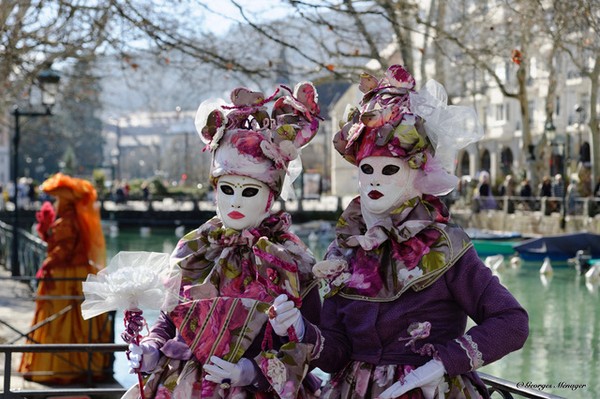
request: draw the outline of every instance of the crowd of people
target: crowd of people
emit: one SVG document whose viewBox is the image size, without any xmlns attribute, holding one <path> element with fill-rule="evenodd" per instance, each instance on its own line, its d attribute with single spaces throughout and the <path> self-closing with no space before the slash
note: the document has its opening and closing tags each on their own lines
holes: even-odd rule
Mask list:
<svg viewBox="0 0 600 399">
<path fill-rule="evenodd" d="M 514 213 L 516 209 L 527 211 L 541 210 L 541 202 L 545 201 L 545 213 L 561 212 L 563 200 L 566 205 L 566 213 L 571 214 L 580 214 L 582 210 L 581 199 L 585 196 L 581 196 L 580 178 L 574 173 L 567 182 L 560 173 L 553 176 L 545 175 L 537 187 L 533 187 L 529 179 L 524 177 L 520 182 L 513 175 L 508 174 L 500 184 L 494 187 L 491 182 L 489 171 L 480 171 L 475 182 L 460 191 L 464 198 L 468 197 L 474 211 L 478 212 L 482 210 L 504 210 L 510 213 Z M 590 197 L 600 197 L 600 177 Z M 503 209 L 506 200 L 507 209 Z"/>
</svg>

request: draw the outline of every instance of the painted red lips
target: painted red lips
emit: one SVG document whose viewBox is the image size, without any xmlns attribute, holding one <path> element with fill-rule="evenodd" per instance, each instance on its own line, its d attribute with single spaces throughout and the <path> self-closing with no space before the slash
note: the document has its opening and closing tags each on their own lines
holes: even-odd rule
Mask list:
<svg viewBox="0 0 600 399">
<path fill-rule="evenodd" d="M 229 213 L 228 212 L 228 216 L 232 219 L 241 219 L 245 217 L 245 215 L 237 211 L 233 211 Z"/>
<path fill-rule="evenodd" d="M 368 193 L 369 198 L 376 200 L 384 196 L 385 195 L 376 190 L 373 190 Z"/>
</svg>

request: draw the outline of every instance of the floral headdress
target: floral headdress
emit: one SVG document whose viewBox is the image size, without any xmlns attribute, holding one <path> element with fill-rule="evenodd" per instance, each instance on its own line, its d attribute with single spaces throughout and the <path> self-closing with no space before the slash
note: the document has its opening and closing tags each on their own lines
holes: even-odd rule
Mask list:
<svg viewBox="0 0 600 399">
<path fill-rule="evenodd" d="M 447 194 L 456 186 L 457 178 L 453 175 L 454 161 L 457 150 L 480 139 L 484 134 L 474 109 L 468 107 L 447 105 L 447 95 L 443 87 L 437 82 L 431 79 L 419 92 L 415 91 L 415 81 L 412 75 L 400 65 L 392 65 L 380 80 L 368 74 L 362 74 L 359 89 L 364 94 L 359 107 L 351 109 L 345 122 L 334 138 L 335 149 L 347 160 L 357 166 L 364 158 L 371 156 L 388 156 L 405 159 L 411 168 L 422 171 L 422 176 L 416 180 L 417 189 L 423 193 L 435 195 Z"/>
<path fill-rule="evenodd" d="M 234 89 L 230 96 L 232 104 L 226 104 L 221 100 L 207 100 L 201 104 L 196 114 L 195 125 L 202 140 L 207 144 L 206 148 L 212 152 L 212 160 L 210 174 L 211 181 L 215 184 L 218 177 L 229 174 L 247 176 L 263 182 L 284 199 L 293 198 L 292 182 L 301 172 L 300 151 L 316 134 L 319 126 L 319 114 L 318 97 L 315 87 L 309 82 L 297 84 L 294 90 L 282 85 L 268 98 L 262 93 L 243 88 Z M 266 107 L 273 102 L 271 113 Z"/>
</svg>

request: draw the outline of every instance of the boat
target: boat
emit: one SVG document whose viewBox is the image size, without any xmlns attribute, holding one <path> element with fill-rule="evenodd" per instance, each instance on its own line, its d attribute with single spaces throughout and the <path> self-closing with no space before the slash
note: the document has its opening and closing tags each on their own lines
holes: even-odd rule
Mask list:
<svg viewBox="0 0 600 399">
<path fill-rule="evenodd" d="M 522 234 L 518 232 L 506 231 L 500 231 L 472 228 L 466 228 L 465 231 L 470 237 L 479 257 L 484 258 L 489 256 L 500 255 L 509 256 L 515 254 L 514 245 L 521 242 L 523 238 Z"/>
<path fill-rule="evenodd" d="M 491 240 L 495 241 L 516 240 L 522 238 L 522 234 L 520 232 L 512 231 L 500 231 L 483 229 L 473 228 L 465 228 L 464 230 L 469 236 L 473 240 Z"/>
<path fill-rule="evenodd" d="M 514 245 L 521 242 L 521 240 L 517 241 L 507 240 L 498 240 L 476 239 L 472 239 L 472 242 L 480 258 L 485 258 L 489 256 L 499 255 L 508 256 L 515 254 Z"/>
<path fill-rule="evenodd" d="M 577 256 L 578 251 L 583 251 L 588 254 L 593 258 L 600 257 L 600 235 L 586 232 L 573 233 L 545 236 L 525 240 L 512 246 L 524 261 L 542 261 L 547 257 L 554 261 L 567 261 Z"/>
</svg>

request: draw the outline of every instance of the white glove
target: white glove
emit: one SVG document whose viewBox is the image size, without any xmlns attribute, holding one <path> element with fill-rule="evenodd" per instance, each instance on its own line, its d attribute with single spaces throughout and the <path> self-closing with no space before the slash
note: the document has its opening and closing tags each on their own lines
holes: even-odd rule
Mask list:
<svg viewBox="0 0 600 399">
<path fill-rule="evenodd" d="M 425 399 L 433 399 L 436 393 L 436 389 L 443 379 L 445 373 L 445 369 L 442 362 L 437 360 L 430 360 L 430 361 L 407 374 L 404 380 L 404 383 L 398 382 L 395 383 L 379 395 L 378 399 L 390 399 L 398 397 L 407 392 L 416 388 L 421 388 Z"/>
<path fill-rule="evenodd" d="M 296 308 L 294 302 L 289 300 L 286 294 L 280 294 L 274 301 L 272 306 L 277 316 L 269 320 L 276 334 L 283 337 L 288 335 L 288 330 L 290 326 L 294 327 L 298 340 L 301 341 L 304 335 L 305 328 L 302 316 L 298 308 Z"/>
<path fill-rule="evenodd" d="M 254 380 L 256 376 L 256 372 L 252 361 L 246 358 L 241 358 L 237 364 L 228 362 L 216 356 L 211 356 L 210 363 L 205 364 L 203 368 L 206 373 L 205 379 L 213 382 L 217 384 L 229 384 L 229 386 L 246 386 L 251 384 Z"/>
<path fill-rule="evenodd" d="M 131 342 L 128 348 L 130 352 L 129 354 L 128 363 L 130 368 L 128 373 L 133 374 L 139 371 L 144 373 L 151 372 L 157 365 L 160 357 L 160 353 L 158 349 L 148 343 L 141 343 L 139 346 Z"/>
</svg>

